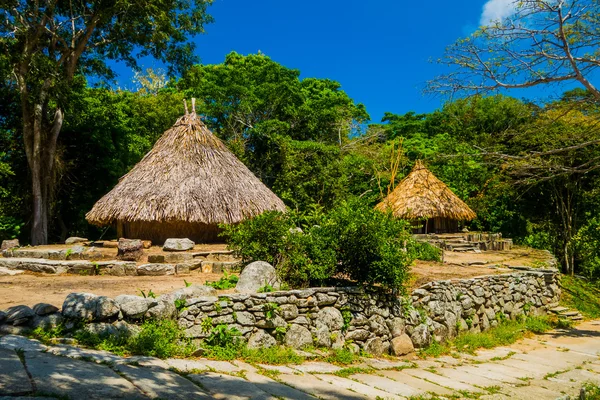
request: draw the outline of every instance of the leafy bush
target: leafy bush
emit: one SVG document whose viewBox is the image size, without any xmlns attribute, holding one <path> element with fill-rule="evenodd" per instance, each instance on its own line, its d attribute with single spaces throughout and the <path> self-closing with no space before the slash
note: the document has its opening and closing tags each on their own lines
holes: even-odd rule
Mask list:
<svg viewBox="0 0 600 400">
<path fill-rule="evenodd" d="M 409 224 L 374 210 L 369 206 L 356 200 L 343 203 L 326 214 L 317 209 L 306 215 L 299 215 L 292 212 L 285 214 L 269 212 L 234 226 L 223 226 L 224 236 L 233 250 L 247 261 L 263 260 L 272 263 L 283 280 L 293 286 L 321 285 L 334 276 L 340 274 L 360 283 L 371 284 L 380 284 L 386 287 L 399 289 L 406 278 L 408 267 L 412 262 L 417 251 L 407 250 L 415 247 L 409 233 Z"/>
<path fill-rule="evenodd" d="M 211 286 L 218 290 L 224 290 L 234 288 L 239 280 L 238 276 L 233 274 L 229 274 L 225 271 L 222 277 L 218 281 L 212 282 L 206 282 L 206 285 Z"/>
<path fill-rule="evenodd" d="M 241 335 L 240 331 L 234 327 L 230 328 L 227 325 L 221 324 L 213 328 L 209 336 L 205 340 L 206 345 L 216 347 L 225 347 L 235 345 L 237 344 L 238 339 Z"/>
<path fill-rule="evenodd" d="M 588 221 L 577 233 L 573 240 L 578 255 L 581 274 L 591 278 L 600 278 L 600 217 L 595 217 L 588 220 Z"/>
<path fill-rule="evenodd" d="M 441 260 L 442 250 L 439 248 L 429 243 L 419 241 L 415 241 L 409 246 L 409 250 L 413 256 L 415 258 L 419 260 L 440 262 Z"/>
<path fill-rule="evenodd" d="M 189 339 L 185 338 L 183 332 L 174 320 L 158 320 L 156 321 L 146 321 L 142 324 L 141 329 L 138 335 L 131 337 L 128 341 L 127 346 L 131 353 L 161 358 L 165 358 L 177 356 L 187 356 L 194 350 Z"/>
</svg>

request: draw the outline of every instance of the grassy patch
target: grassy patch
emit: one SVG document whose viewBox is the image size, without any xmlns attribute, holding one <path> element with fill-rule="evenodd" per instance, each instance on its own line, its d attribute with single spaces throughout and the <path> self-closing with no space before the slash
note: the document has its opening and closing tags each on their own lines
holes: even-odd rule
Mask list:
<svg viewBox="0 0 600 400">
<path fill-rule="evenodd" d="M 600 400 L 600 387 L 598 384 L 592 383 L 588 383 L 584 384 L 583 388 L 585 392 L 585 399 L 588 400 Z"/>
<path fill-rule="evenodd" d="M 305 358 L 295 353 L 293 349 L 281 346 L 275 346 L 267 348 L 251 349 L 242 344 L 238 345 L 230 344 L 225 346 L 210 346 L 206 348 L 206 352 L 203 356 L 210 359 L 225 361 L 229 361 L 237 359 L 253 364 L 267 364 L 272 365 L 295 364 L 301 364 Z"/>
<path fill-rule="evenodd" d="M 360 359 L 360 356 L 351 352 L 350 350 L 346 349 L 335 349 L 330 351 L 328 355 L 324 357 L 323 361 L 334 364 L 339 365 L 347 365 L 352 364 L 356 362 Z"/>
<path fill-rule="evenodd" d="M 477 333 L 463 332 L 453 340 L 443 343 L 432 342 L 428 347 L 421 350 L 419 354 L 424 357 L 430 356 L 437 357 L 444 355 L 451 354 L 453 350 L 470 354 L 474 354 L 477 349 L 483 348 L 488 349 L 500 346 L 509 345 L 522 338 L 529 333 L 542 333 L 554 328 L 558 322 L 554 319 L 549 317 L 528 317 L 519 321 L 504 320 L 497 326 L 485 332 Z"/>
<path fill-rule="evenodd" d="M 343 368 L 333 373 L 335 375 L 341 377 L 346 378 L 351 375 L 358 374 L 367 374 L 371 373 L 376 369 L 372 368 L 352 367 L 346 367 L 348 368 Z"/>
<path fill-rule="evenodd" d="M 576 309 L 586 318 L 600 318 L 600 284 L 597 282 L 590 282 L 577 278 L 564 275 L 561 279 L 562 292 L 560 304 L 563 306 Z"/>
</svg>

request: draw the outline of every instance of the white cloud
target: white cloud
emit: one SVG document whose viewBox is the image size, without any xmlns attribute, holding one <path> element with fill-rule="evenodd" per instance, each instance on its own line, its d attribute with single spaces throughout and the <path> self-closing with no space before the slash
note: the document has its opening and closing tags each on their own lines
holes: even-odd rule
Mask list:
<svg viewBox="0 0 600 400">
<path fill-rule="evenodd" d="M 515 0 L 488 0 L 483 7 L 482 14 L 480 20 L 480 25 L 489 25 L 493 22 L 501 20 L 509 16 L 515 12 L 516 7 Z"/>
</svg>

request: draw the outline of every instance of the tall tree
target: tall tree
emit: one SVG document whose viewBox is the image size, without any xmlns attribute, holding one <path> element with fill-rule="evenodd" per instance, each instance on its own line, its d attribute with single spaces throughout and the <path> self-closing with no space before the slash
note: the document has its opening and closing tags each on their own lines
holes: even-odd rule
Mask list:
<svg viewBox="0 0 600 400">
<path fill-rule="evenodd" d="M 429 82 L 428 90 L 449 93 L 464 92 L 471 93 L 502 89 L 525 88 L 552 83 L 571 82 L 579 82 L 600 102 L 600 90 L 591 80 L 591 75 L 600 68 L 600 3 L 596 0 L 519 0 L 512 3 L 513 13 L 503 20 L 491 21 L 489 25 L 483 26 L 471 36 L 459 40 L 447 48 L 441 63 L 453 67 L 453 71 Z"/>
<path fill-rule="evenodd" d="M 31 234 L 32 244 L 47 244 L 50 200 L 53 194 L 57 140 L 63 125 L 68 95 L 75 76 L 79 74 L 92 75 L 112 79 L 115 75 L 107 60 L 122 60 L 129 66 L 137 68 L 137 57 L 151 56 L 168 64 L 171 72 L 180 72 L 195 61 L 192 44 L 188 41 L 189 35 L 203 32 L 205 24 L 211 21 L 206 9 L 213 0 L 97 0 L 83 1 L 61 0 L 0 0 L 2 19 L 0 23 L 0 48 L 8 56 L 13 78 L 20 94 L 24 146 L 31 175 L 33 204 Z"/>
</svg>

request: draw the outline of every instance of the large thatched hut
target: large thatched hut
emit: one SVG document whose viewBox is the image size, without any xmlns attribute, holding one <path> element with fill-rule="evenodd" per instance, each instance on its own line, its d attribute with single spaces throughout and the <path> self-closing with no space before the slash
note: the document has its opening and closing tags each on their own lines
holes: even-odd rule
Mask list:
<svg viewBox="0 0 600 400">
<path fill-rule="evenodd" d="M 186 237 L 198 242 L 208 242 L 218 240 L 218 223 L 233 224 L 270 210 L 286 211 L 284 203 L 271 191 L 208 129 L 195 112 L 189 113 L 178 119 L 174 125 L 164 133 L 154 146 L 132 170 L 122 177 L 114 188 L 97 202 L 86 216 L 88 222 L 100 226 L 115 225 L 119 237 L 147 239 L 160 244 L 169 237 Z"/>
<path fill-rule="evenodd" d="M 383 201 L 377 205 L 376 209 L 385 212 L 391 212 L 395 217 L 413 221 L 415 228 L 415 233 L 442 233 L 457 232 L 459 228 L 458 221 L 470 221 L 477 217 L 474 211 L 457 196 L 440 180 L 427 169 L 419 159 L 412 170 Z"/>
</svg>

